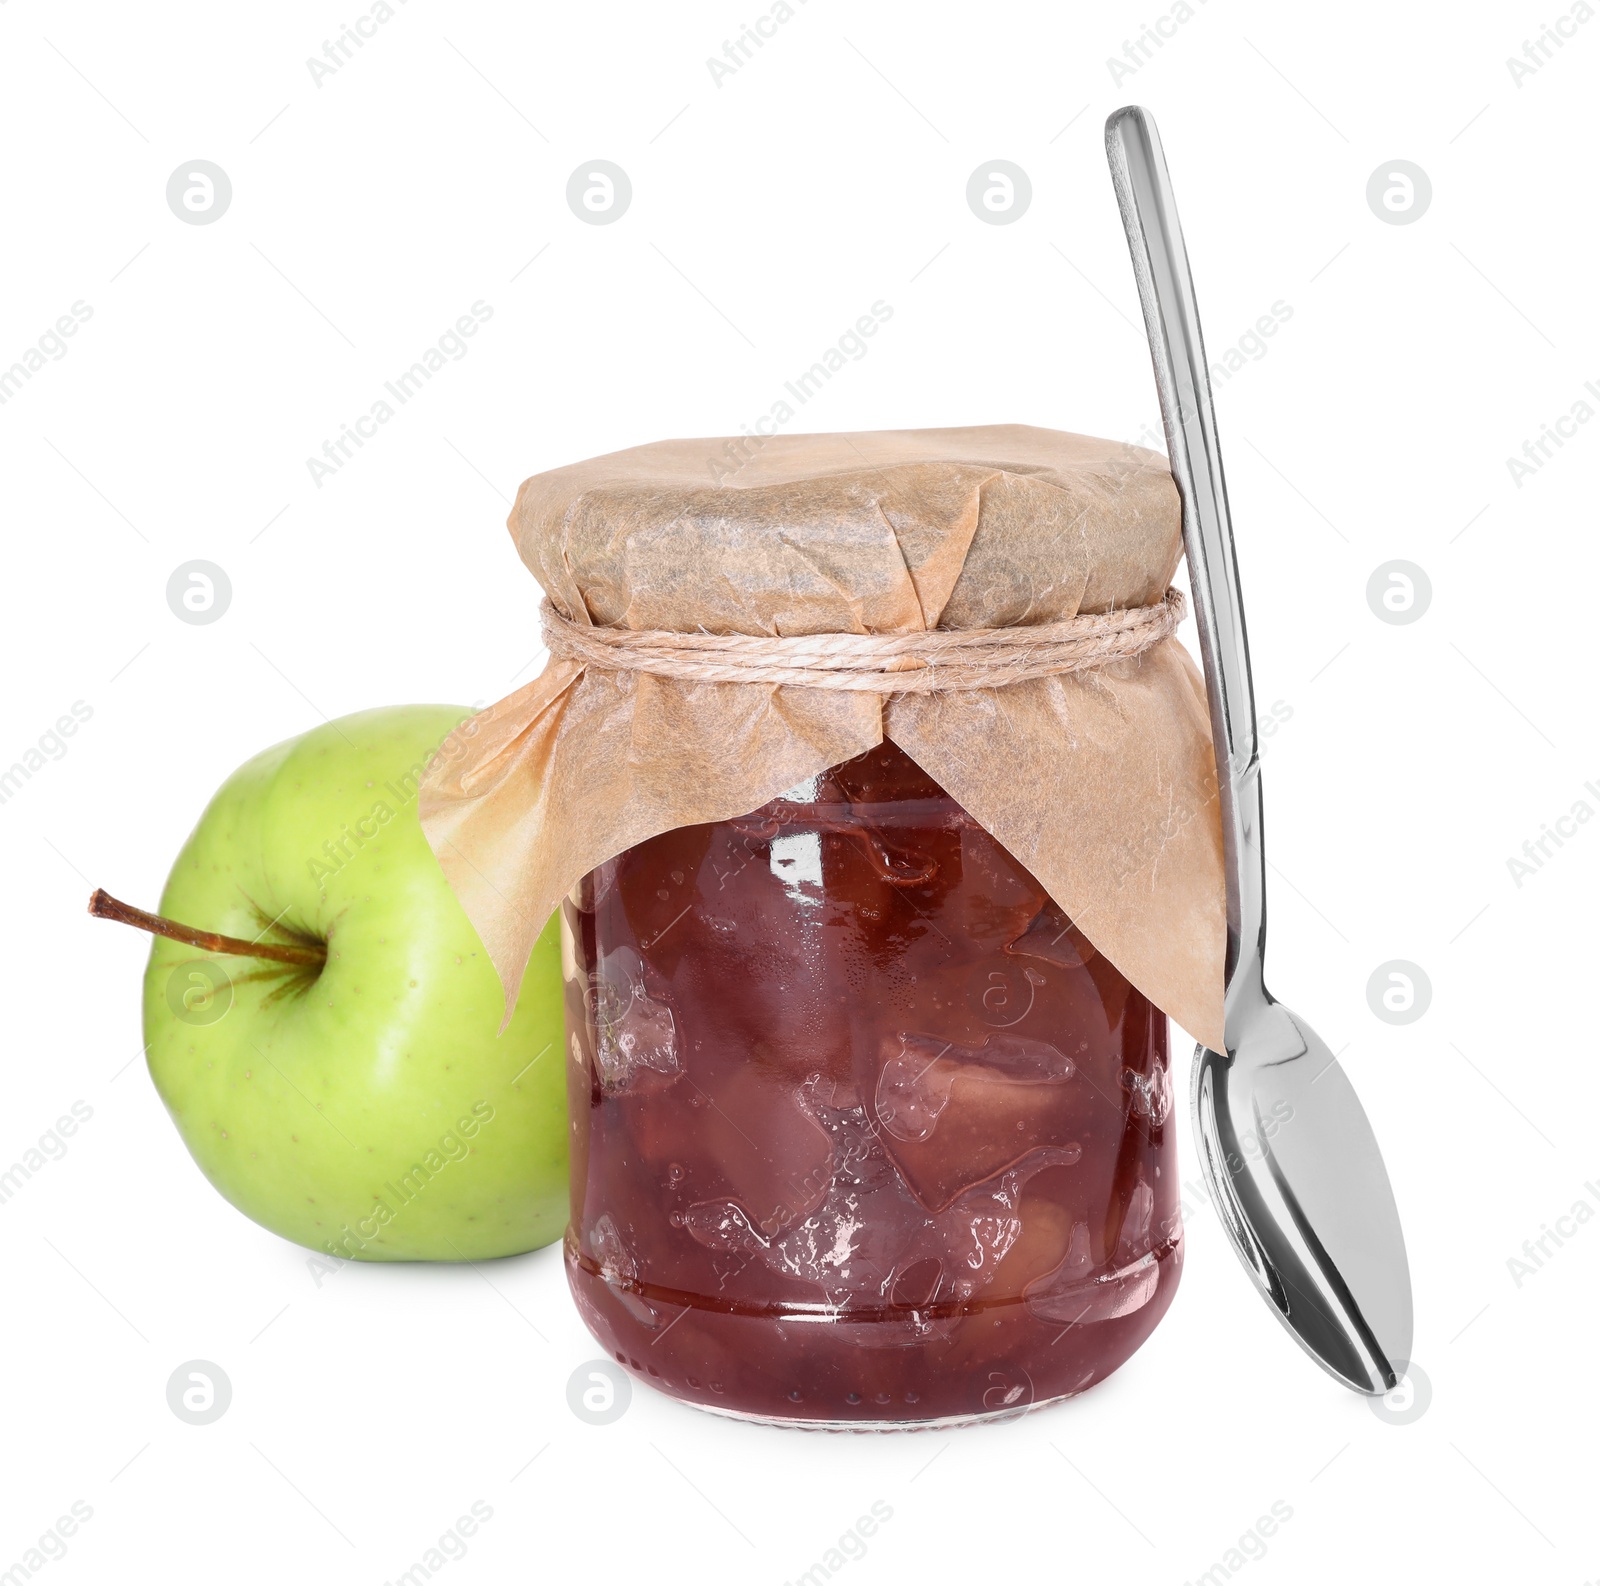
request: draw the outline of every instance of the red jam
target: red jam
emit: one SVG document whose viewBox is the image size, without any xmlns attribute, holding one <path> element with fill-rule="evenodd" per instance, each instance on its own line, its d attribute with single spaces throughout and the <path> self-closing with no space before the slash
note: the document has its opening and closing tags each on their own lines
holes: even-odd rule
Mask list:
<svg viewBox="0 0 1600 1586">
<path fill-rule="evenodd" d="M 1086 1389 L 1136 1351 L 1171 1303 L 1182 1259 L 1166 1020 L 1079 932 L 1026 870 L 897 748 L 887 742 L 742 818 L 678 829 L 644 842 L 593 872 L 565 906 L 573 1206 L 565 1247 L 572 1290 L 587 1324 L 612 1356 L 657 1389 L 714 1410 L 772 1421 L 855 1427 L 1004 1416 Z"/>
</svg>

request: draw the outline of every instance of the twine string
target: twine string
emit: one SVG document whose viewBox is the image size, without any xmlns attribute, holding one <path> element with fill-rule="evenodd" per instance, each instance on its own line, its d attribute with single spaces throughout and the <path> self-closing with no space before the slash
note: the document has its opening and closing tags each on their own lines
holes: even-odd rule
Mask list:
<svg viewBox="0 0 1600 1586">
<path fill-rule="evenodd" d="M 544 638 L 552 656 L 601 669 L 640 672 L 690 681 L 773 684 L 885 694 L 989 689 L 1045 677 L 1082 672 L 1138 656 L 1170 636 L 1185 617 L 1183 592 L 1169 588 L 1159 603 L 1036 625 L 964 630 L 935 630 L 893 635 L 836 633 L 801 636 L 751 636 L 602 627 L 570 621 L 545 601 L 541 608 Z"/>
</svg>

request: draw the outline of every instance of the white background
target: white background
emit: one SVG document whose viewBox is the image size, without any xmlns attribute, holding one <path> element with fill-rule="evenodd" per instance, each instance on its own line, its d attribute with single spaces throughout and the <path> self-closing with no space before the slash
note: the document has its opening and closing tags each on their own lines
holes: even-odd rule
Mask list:
<svg viewBox="0 0 1600 1586">
<path fill-rule="evenodd" d="M 77 1499 L 95 1511 L 47 1580 L 167 1579 L 378 1583 L 398 1576 L 476 1499 L 494 1510 L 448 1582 L 602 1578 L 787 1580 L 801 1573 L 877 1499 L 894 1511 L 845 1579 L 1191 1580 L 1280 1499 L 1294 1511 L 1247 1577 L 1301 1582 L 1426 1569 L 1429 1579 L 1581 1582 L 1600 1575 L 1593 1481 L 1598 1223 L 1587 1223 L 1519 1286 L 1506 1263 L 1581 1198 L 1600 1207 L 1591 987 L 1600 830 L 1586 825 L 1518 888 L 1506 863 L 1600 779 L 1592 690 L 1595 424 L 1518 486 L 1505 461 L 1599 381 L 1592 166 L 1600 20 L 1517 85 L 1505 62 L 1566 5 L 1349 3 L 1334 9 L 1211 0 L 1120 85 L 1106 63 L 1163 4 L 807 5 L 720 87 L 705 64 L 762 5 L 408 3 L 320 87 L 305 64 L 361 7 L 0 3 L 1 367 L 81 300 L 93 317 L 0 411 L 6 549 L 3 762 L 19 757 L 78 699 L 93 719 L 1 809 L 7 1014 L 0 1165 L 16 1160 L 77 1099 L 94 1111 L 67 1151 L 0 1207 L 5 1375 L 0 1571 Z M 1132 439 L 1160 424 L 1099 129 L 1130 98 L 1154 109 L 1167 142 L 1214 360 L 1279 300 L 1293 310 L 1265 352 L 1217 388 L 1261 700 L 1292 711 L 1267 752 L 1273 985 L 1340 1050 L 1384 1145 L 1409 1237 L 1427 1410 L 1396 1425 L 1310 1365 L 1249 1288 L 1208 1209 L 1193 1210 L 1186 1277 L 1165 1325 L 1116 1377 L 1066 1408 L 957 1435 L 828 1438 L 725 1423 L 639 1390 L 621 1421 L 592 1428 L 567 1409 L 568 1375 L 598 1353 L 568 1301 L 557 1248 L 488 1268 L 346 1268 L 316 1284 L 303 1253 L 236 1215 L 194 1168 L 138 1062 L 142 940 L 83 914 L 91 884 L 148 904 L 211 789 L 251 752 L 329 717 L 383 702 L 495 699 L 534 671 L 536 593 L 500 526 L 519 480 L 540 469 L 669 435 L 736 433 L 879 298 L 894 317 L 793 428 L 846 429 L 1019 421 Z M 479 298 L 494 316 L 451 365 L 335 477 L 316 487 L 305 462 Z M 604 157 L 630 173 L 633 205 L 614 226 L 581 225 L 563 196 L 575 166 Z M 195 1356 L 223 1366 L 235 1397 L 221 1421 L 192 1428 L 167 1410 L 167 1376 Z M 975 166 L 1004 157 L 1030 173 L 1032 206 L 1014 225 L 981 225 L 963 197 Z M 229 173 L 232 207 L 215 225 L 181 225 L 163 196 L 173 168 L 199 157 Z M 1364 196 L 1374 168 L 1399 157 L 1429 173 L 1433 203 L 1414 225 L 1381 224 Z M 233 605 L 210 627 L 174 620 L 165 581 L 191 557 L 226 568 Z M 1397 557 L 1426 569 L 1433 602 L 1412 625 L 1380 622 L 1364 593 L 1373 570 Z M 1422 966 L 1433 989 L 1425 1016 L 1396 1028 L 1368 1008 L 1368 976 L 1392 958 Z"/>
</svg>

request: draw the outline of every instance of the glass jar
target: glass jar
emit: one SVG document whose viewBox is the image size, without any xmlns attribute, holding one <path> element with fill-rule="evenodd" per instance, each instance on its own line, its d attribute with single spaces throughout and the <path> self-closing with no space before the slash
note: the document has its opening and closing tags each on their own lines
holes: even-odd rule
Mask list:
<svg viewBox="0 0 1600 1586">
<path fill-rule="evenodd" d="M 888 741 L 742 818 L 684 827 L 647 840 L 587 875 L 562 909 L 570 1063 L 572 1215 L 565 1246 L 570 1285 L 585 1321 L 612 1357 L 662 1392 L 731 1416 L 824 1428 L 872 1429 L 1006 1417 L 1078 1393 L 1112 1372 L 1141 1345 L 1171 1303 L 1182 1261 L 1166 1018 L 1097 951 L 1021 864 Z"/>
</svg>

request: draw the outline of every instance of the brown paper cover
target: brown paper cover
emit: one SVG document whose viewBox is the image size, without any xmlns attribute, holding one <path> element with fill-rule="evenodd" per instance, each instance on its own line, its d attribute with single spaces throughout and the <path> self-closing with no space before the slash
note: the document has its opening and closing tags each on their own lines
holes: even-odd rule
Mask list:
<svg viewBox="0 0 1600 1586">
<path fill-rule="evenodd" d="M 694 682 L 551 660 L 537 679 L 480 714 L 436 760 L 421 789 L 421 820 L 447 877 L 480 935 L 513 1004 L 534 940 L 560 898 L 591 868 L 665 829 L 743 816 L 805 779 L 891 738 L 1021 861 L 1123 975 L 1197 1038 L 1220 1050 L 1225 926 L 1220 819 L 1204 683 L 1184 648 L 1171 637 L 1134 659 L 990 690 L 894 696 L 759 684 Z M 776 636 L 1028 625 L 1160 601 L 1181 555 L 1179 500 L 1164 457 L 1130 445 L 1023 426 L 659 442 L 579 463 L 526 480 L 508 522 L 519 553 L 563 617 L 604 626 Z"/>
</svg>

